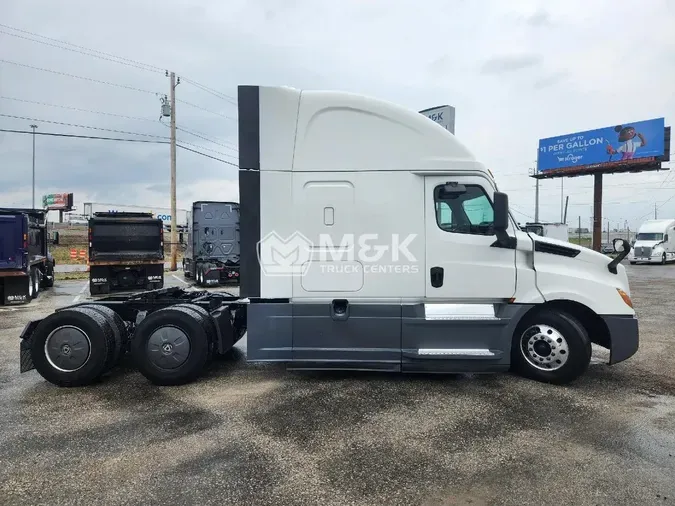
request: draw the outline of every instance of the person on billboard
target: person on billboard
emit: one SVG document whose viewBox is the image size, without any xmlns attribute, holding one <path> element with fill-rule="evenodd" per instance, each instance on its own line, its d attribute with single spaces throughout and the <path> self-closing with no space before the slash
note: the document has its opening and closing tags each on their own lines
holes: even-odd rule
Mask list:
<svg viewBox="0 0 675 506">
<path fill-rule="evenodd" d="M 636 132 L 634 127 L 630 126 L 625 127 L 620 125 L 614 129 L 618 134 L 618 140 L 621 145 L 615 150 L 609 142 L 606 148 L 611 160 L 611 156 L 618 153 L 621 153 L 621 160 L 629 160 L 633 159 L 635 153 L 638 148 L 646 145 L 646 141 L 643 134 Z"/>
</svg>

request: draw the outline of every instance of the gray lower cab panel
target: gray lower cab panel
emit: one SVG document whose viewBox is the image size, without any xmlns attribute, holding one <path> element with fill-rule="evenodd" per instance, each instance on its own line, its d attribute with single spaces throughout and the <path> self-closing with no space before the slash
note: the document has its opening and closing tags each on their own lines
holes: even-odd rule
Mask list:
<svg viewBox="0 0 675 506">
<path fill-rule="evenodd" d="M 346 301 L 307 304 L 258 301 L 249 305 L 248 316 L 247 359 L 253 362 L 287 362 L 292 369 L 331 369 L 376 370 L 415 372 L 496 372 L 508 369 L 513 332 L 519 320 L 531 306 L 500 304 L 419 304 L 409 305 L 387 304 L 350 304 Z"/>
</svg>

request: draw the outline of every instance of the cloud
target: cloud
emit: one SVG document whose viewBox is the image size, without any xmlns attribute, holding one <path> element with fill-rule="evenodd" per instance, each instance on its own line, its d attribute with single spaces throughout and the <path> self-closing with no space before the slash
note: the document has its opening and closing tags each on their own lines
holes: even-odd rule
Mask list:
<svg viewBox="0 0 675 506">
<path fill-rule="evenodd" d="M 526 17 L 525 22 L 529 25 L 533 27 L 537 27 L 548 26 L 552 24 L 550 15 L 547 11 L 543 10 L 539 10 L 533 14 Z"/>
<path fill-rule="evenodd" d="M 615 0 L 544 2 L 539 0 L 462 2 L 395 0 L 347 0 L 333 2 L 254 0 L 204 1 L 174 0 L 170 9 L 159 9 L 152 0 L 46 2 L 39 0 L 3 0 L 2 23 L 156 66 L 145 71 L 128 61 L 121 64 L 0 34 L 0 58 L 60 72 L 56 74 L 0 63 L 0 95 L 61 106 L 57 107 L 0 99 L 0 113 L 122 131 L 128 134 L 39 122 L 39 131 L 149 139 L 136 133 L 165 137 L 170 130 L 159 122 L 160 97 L 169 91 L 164 69 L 175 70 L 183 79 L 177 90 L 178 139 L 191 149 L 237 164 L 237 107 L 225 96 L 236 97 L 238 84 L 286 85 L 306 89 L 340 89 L 382 98 L 418 110 L 444 103 L 457 107 L 456 130 L 459 138 L 492 170 L 516 209 L 533 215 L 534 191 L 526 170 L 534 164 L 538 138 L 664 115 L 671 124 L 675 109 L 675 67 L 668 64 L 675 53 L 675 10 L 663 8 L 668 2 L 644 2 L 630 13 L 634 48 L 629 51 L 630 71 L 625 68 L 626 55 L 616 45 L 616 23 L 607 22 L 607 13 L 616 11 Z M 168 207 L 169 147 L 164 145 L 41 137 L 36 138 L 37 194 L 73 190 L 77 204 L 87 201 Z M 237 168 L 179 148 L 177 156 L 178 205 L 186 209 L 192 200 L 235 198 L 237 186 Z M 605 177 L 605 217 L 639 220 L 655 203 L 665 202 L 675 183 L 663 183 L 666 173 Z M 30 201 L 32 145 L 30 135 L 0 134 L 0 205 L 27 205 Z M 591 210 L 592 182 L 589 177 L 564 181 L 565 193 L 570 195 L 570 216 L 587 224 Z M 541 189 L 541 220 L 559 218 L 559 183 L 543 182 Z M 31 122 L 0 116 L 0 129 L 26 129 Z M 130 89 L 74 78 L 63 74 L 77 75 L 134 88 Z M 675 216 L 675 199 L 658 211 Z M 110 112 L 125 117 L 104 115 L 92 111 Z M 629 94 L 630 100 L 619 99 L 620 92 Z"/>
<path fill-rule="evenodd" d="M 534 54 L 522 54 L 520 55 L 513 55 L 495 56 L 486 60 L 481 67 L 481 73 L 497 75 L 507 73 L 515 72 L 540 65 L 542 61 L 542 57 Z"/>
<path fill-rule="evenodd" d="M 558 71 L 542 77 L 535 80 L 533 84 L 533 88 L 537 90 L 541 90 L 549 87 L 554 86 L 565 81 L 568 77 L 569 73 L 562 71 Z"/>
</svg>

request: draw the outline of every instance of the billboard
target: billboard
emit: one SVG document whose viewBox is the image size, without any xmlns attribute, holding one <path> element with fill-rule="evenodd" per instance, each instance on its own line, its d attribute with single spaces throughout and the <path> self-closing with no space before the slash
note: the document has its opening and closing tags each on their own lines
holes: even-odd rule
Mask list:
<svg viewBox="0 0 675 506">
<path fill-rule="evenodd" d="M 548 138 L 539 140 L 539 145 L 537 167 L 540 172 L 573 167 L 582 167 L 591 165 L 624 164 L 647 162 L 657 157 L 663 157 L 665 152 L 665 118 L 658 118 L 649 120 L 641 121 Z"/>
<path fill-rule="evenodd" d="M 43 196 L 42 199 L 43 207 L 49 210 L 61 210 L 68 211 L 72 210 L 73 206 L 73 193 L 58 193 L 56 194 L 48 194 Z"/>
<path fill-rule="evenodd" d="M 118 212 L 149 212 L 156 218 L 161 219 L 165 225 L 170 225 L 171 221 L 171 210 L 168 208 L 161 208 L 137 205 L 124 205 L 101 203 L 96 203 L 88 202 L 83 204 L 83 214 L 90 218 L 95 212 L 107 212 L 111 213 Z M 188 222 L 187 215 L 188 211 L 184 209 L 177 209 L 177 226 L 186 226 Z"/>
<path fill-rule="evenodd" d="M 447 130 L 454 134 L 455 132 L 455 108 L 448 105 L 444 105 L 423 110 L 418 112 L 424 115 L 443 126 Z"/>
</svg>

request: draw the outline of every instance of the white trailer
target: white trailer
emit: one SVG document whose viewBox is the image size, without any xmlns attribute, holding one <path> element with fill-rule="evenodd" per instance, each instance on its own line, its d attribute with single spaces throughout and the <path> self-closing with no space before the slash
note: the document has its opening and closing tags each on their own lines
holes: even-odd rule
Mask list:
<svg viewBox="0 0 675 506">
<path fill-rule="evenodd" d="M 165 227 L 170 226 L 171 222 L 171 208 L 165 208 L 154 207 L 134 205 L 122 205 L 116 204 L 87 202 L 83 206 L 83 213 L 87 218 L 91 218 L 96 212 L 107 212 L 105 213 L 119 212 L 150 213 L 156 218 L 161 219 Z M 187 227 L 188 221 L 188 210 L 184 209 L 177 209 L 177 216 L 176 218 L 178 227 Z"/>
<path fill-rule="evenodd" d="M 569 233 L 567 224 L 561 223 L 526 223 L 524 228 L 527 232 L 535 234 L 543 237 L 547 237 L 567 242 L 569 241 Z"/>
<path fill-rule="evenodd" d="M 634 245 L 628 257 L 631 264 L 642 263 L 657 263 L 664 264 L 675 260 L 675 219 L 661 219 L 657 220 L 649 220 L 643 223 L 639 228 Z"/>
</svg>

